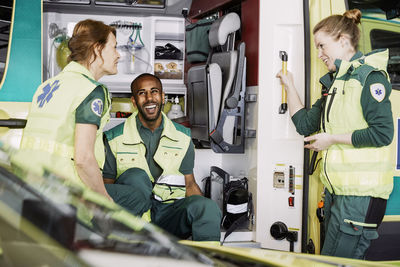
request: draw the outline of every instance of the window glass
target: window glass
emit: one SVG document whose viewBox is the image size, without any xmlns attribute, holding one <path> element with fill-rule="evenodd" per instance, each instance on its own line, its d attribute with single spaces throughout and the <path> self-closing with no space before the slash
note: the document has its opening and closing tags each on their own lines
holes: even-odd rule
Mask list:
<svg viewBox="0 0 400 267">
<path fill-rule="evenodd" d="M 400 33 L 384 30 L 374 29 L 370 31 L 371 48 L 374 49 L 385 48 L 389 48 L 389 60 L 388 64 L 387 69 L 389 73 L 393 88 L 394 89 L 400 90 Z"/>
<path fill-rule="evenodd" d="M 81 4 L 90 4 L 90 0 L 43 0 L 43 2 L 47 2 L 64 3 Z"/>
<path fill-rule="evenodd" d="M 96 5 L 97 4 L 114 5 L 134 5 L 137 7 L 146 7 L 163 8 L 165 5 L 165 0 L 95 0 Z"/>
</svg>

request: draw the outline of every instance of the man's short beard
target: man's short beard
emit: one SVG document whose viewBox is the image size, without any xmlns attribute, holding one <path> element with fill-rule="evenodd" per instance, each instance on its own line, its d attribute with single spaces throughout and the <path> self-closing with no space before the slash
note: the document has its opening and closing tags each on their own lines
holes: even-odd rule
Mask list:
<svg viewBox="0 0 400 267">
<path fill-rule="evenodd" d="M 155 121 L 160 117 L 161 113 L 161 107 L 157 105 L 158 109 L 158 110 L 155 117 L 153 118 L 149 118 L 143 110 L 142 107 L 137 107 L 138 109 L 139 114 L 141 115 L 144 120 L 145 118 L 145 120 L 150 122 Z"/>
</svg>

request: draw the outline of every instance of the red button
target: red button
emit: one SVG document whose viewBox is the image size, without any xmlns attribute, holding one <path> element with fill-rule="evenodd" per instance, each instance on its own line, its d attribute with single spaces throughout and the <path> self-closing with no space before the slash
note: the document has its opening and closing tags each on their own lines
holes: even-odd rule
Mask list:
<svg viewBox="0 0 400 267">
<path fill-rule="evenodd" d="M 294 197 L 289 197 L 288 199 L 288 203 L 290 207 L 294 207 Z"/>
</svg>

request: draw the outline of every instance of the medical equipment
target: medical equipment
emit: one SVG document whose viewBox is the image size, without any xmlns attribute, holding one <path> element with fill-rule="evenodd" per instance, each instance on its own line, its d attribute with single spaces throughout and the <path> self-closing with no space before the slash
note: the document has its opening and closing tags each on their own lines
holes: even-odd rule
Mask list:
<svg viewBox="0 0 400 267">
<path fill-rule="evenodd" d="M 60 29 L 56 23 L 51 23 L 49 26 L 49 31 L 48 36 L 52 39 L 48 61 L 48 71 L 49 73 L 54 66 L 54 59 L 57 64 L 57 66 L 61 71 L 67 64 L 67 59 L 70 54 L 70 49 L 69 51 L 68 44 L 69 38 L 67 35 L 67 29 L 65 28 Z M 54 57 L 54 49 L 56 49 L 55 60 Z"/>
<path fill-rule="evenodd" d="M 128 74 L 138 73 L 145 72 L 151 72 L 152 68 L 150 62 L 150 54 L 147 50 L 141 36 L 142 24 L 143 23 L 139 23 L 127 21 L 120 21 L 114 21 L 109 25 L 114 27 L 124 35 L 130 34 L 129 35 L 126 40 L 126 45 L 120 45 L 117 47 L 121 55 L 121 60 L 126 62 L 124 72 Z"/>
<path fill-rule="evenodd" d="M 179 103 L 179 97 L 177 96 L 171 101 L 174 103 L 171 107 L 169 112 L 167 113 L 167 117 L 170 119 L 174 119 L 182 117 L 186 116 L 185 115 L 180 104 Z"/>
</svg>

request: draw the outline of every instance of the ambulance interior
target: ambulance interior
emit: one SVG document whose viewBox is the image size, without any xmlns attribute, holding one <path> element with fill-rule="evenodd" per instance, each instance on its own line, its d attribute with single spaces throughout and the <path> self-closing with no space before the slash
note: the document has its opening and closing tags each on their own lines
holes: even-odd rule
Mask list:
<svg viewBox="0 0 400 267">
<path fill-rule="evenodd" d="M 322 189 L 317 175 L 307 175 L 310 152 L 304 149 L 303 137 L 296 132 L 285 103 L 283 89 L 275 75 L 281 68 L 287 68 L 293 73 L 301 99 L 308 108 L 318 97 L 318 84 L 309 78 L 318 76 L 317 66 L 321 75 L 325 71 L 315 54 L 310 43 L 310 32 L 305 29 L 316 22 L 307 17 L 313 10 L 313 3 L 321 9 L 320 14 L 321 18 L 332 13 L 342 13 L 345 8 L 359 8 L 372 11 L 380 10 L 381 21 L 393 19 L 389 30 L 371 30 L 371 44 L 363 39 L 359 49 L 367 50 L 391 47 L 391 77 L 394 89 L 399 89 L 400 26 L 399 13 L 400 8 L 396 1 L 387 1 L 382 7 L 373 0 L 329 1 L 317 4 L 312 1 L 260 1 L 256 0 L 238 1 L 214 1 L 208 4 L 200 0 L 56 0 L 43 0 L 43 62 L 42 79 L 46 80 L 60 72 L 65 65 L 68 54 L 67 42 L 77 21 L 88 18 L 100 20 L 117 28 L 117 49 L 121 56 L 117 75 L 103 77 L 100 81 L 108 87 L 112 98 L 111 119 L 105 130 L 109 129 L 123 122 L 134 111 L 130 101 L 130 83 L 138 75 L 145 72 L 153 73 L 161 79 L 166 97 L 163 111 L 173 120 L 191 128 L 193 141 L 196 147 L 194 175 L 198 184 L 224 210 L 225 202 L 223 188 L 227 181 L 247 178 L 249 191 L 253 196 L 247 203 L 248 220 L 225 239 L 225 246 L 259 247 L 286 251 L 319 253 L 319 225 L 317 218 L 309 219 L 316 209 Z M 210 21 L 209 30 L 201 38 L 206 38 L 210 46 L 202 61 L 188 61 L 188 28 L 205 18 Z M 396 194 L 393 200 L 387 222 L 382 234 L 393 244 L 386 254 L 391 259 L 400 259 L 391 252 L 400 249 L 400 234 L 394 235 L 393 230 L 400 222 L 396 217 L 400 212 L 398 208 L 393 208 L 399 201 Z M 18 147 L 18 141 L 15 134 L 6 133 L 2 135 Z M 382 41 L 387 35 L 391 38 L 389 44 Z M 382 259 L 372 253 L 369 259 Z M 382 243 L 378 243 L 374 246 L 377 252 Z M 334 8 L 329 2 L 341 3 Z M 227 229 L 221 228 L 223 239 Z M 0 56 L 1 61 L 6 63 L 6 57 Z M 362 27 L 369 26 L 367 19 Z M 24 118 L 26 112 L 18 117 Z"/>
</svg>

